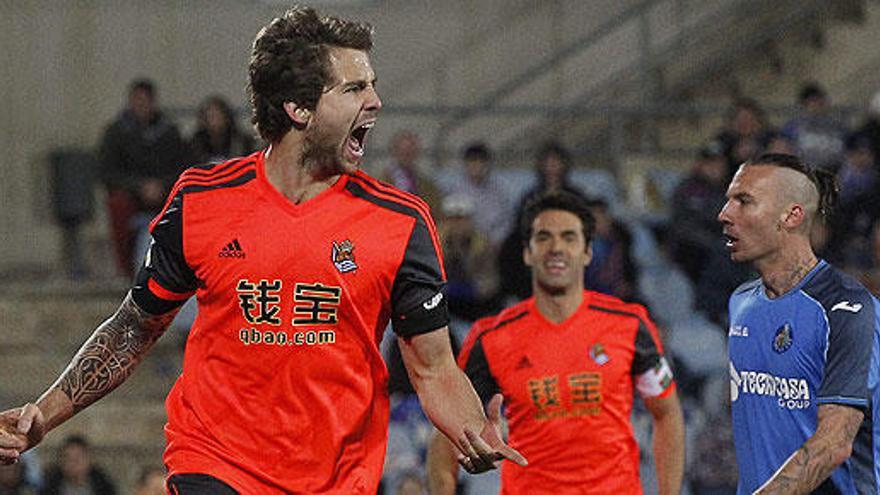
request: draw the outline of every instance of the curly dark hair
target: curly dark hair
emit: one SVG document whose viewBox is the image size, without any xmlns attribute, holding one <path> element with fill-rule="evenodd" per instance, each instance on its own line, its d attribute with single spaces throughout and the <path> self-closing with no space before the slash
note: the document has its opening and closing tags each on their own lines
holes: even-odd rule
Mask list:
<svg viewBox="0 0 880 495">
<path fill-rule="evenodd" d="M 315 109 L 324 89 L 332 77 L 328 50 L 333 47 L 339 47 L 370 51 L 372 47 L 372 28 L 369 24 L 350 21 L 328 16 L 322 17 L 312 8 L 298 6 L 289 10 L 282 16 L 274 19 L 259 32 L 254 40 L 249 67 L 249 80 L 247 88 L 253 110 L 251 121 L 263 139 L 271 143 L 278 143 L 294 124 L 283 108 L 284 103 L 291 102 L 310 110 Z"/>
</svg>

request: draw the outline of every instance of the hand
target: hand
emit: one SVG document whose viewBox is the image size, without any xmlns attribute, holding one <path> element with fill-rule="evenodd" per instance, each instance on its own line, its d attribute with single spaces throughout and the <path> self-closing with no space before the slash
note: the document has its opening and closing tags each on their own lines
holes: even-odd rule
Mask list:
<svg viewBox="0 0 880 495">
<path fill-rule="evenodd" d="M 46 422 L 41 410 L 35 404 L 29 403 L 22 407 L 0 412 L 0 465 L 8 465 L 18 462 L 21 453 L 37 445 L 42 439 L 46 431 Z"/>
<path fill-rule="evenodd" d="M 458 462 L 468 473 L 477 474 L 497 468 L 499 462 L 505 459 L 511 460 L 521 466 L 525 466 L 529 463 L 521 454 L 504 443 L 501 437 L 501 406 L 504 397 L 500 394 L 496 394 L 490 401 L 487 408 L 488 421 L 478 434 L 466 427 L 461 442 L 468 455 L 459 454 Z"/>
</svg>

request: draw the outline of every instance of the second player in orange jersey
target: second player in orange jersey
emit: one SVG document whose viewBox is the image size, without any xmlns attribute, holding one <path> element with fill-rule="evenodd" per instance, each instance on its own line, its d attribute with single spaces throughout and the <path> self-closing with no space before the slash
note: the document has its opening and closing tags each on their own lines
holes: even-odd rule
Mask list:
<svg viewBox="0 0 880 495">
<path fill-rule="evenodd" d="M 654 422 L 654 448 L 660 494 L 679 494 L 683 475 L 684 433 L 682 414 L 671 373 L 656 329 L 642 305 L 625 303 L 614 297 L 584 290 L 583 273 L 591 258 L 590 238 L 593 220 L 582 200 L 568 193 L 540 196 L 526 208 L 523 228 L 524 260 L 531 269 L 534 296 L 494 316 L 477 321 L 466 338 L 459 360 L 484 402 L 488 403 L 490 418 L 498 420 L 501 395 L 505 403 L 511 444 L 530 459 L 526 469 L 506 462 L 502 466 L 502 494 L 640 494 L 639 453 L 631 422 L 634 388 L 644 400 Z M 429 482 L 435 495 L 455 493 L 456 463 L 451 445 L 439 436 L 432 443 L 429 459 Z"/>
</svg>

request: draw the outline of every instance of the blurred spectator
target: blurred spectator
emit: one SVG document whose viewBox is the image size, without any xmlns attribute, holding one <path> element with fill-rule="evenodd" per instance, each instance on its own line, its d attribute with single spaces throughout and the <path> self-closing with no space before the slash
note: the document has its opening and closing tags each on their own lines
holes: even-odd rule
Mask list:
<svg viewBox="0 0 880 495">
<path fill-rule="evenodd" d="M 846 266 L 853 266 L 854 262 L 853 258 L 867 245 L 873 222 L 880 214 L 880 177 L 869 140 L 864 135 L 856 134 L 847 139 L 846 161 L 838 172 L 837 177 L 840 190 L 838 210 L 833 212 L 828 223 L 830 230 L 826 255 L 833 261 L 841 262 Z"/>
<path fill-rule="evenodd" d="M 719 239 L 719 249 L 713 251 L 696 285 L 696 309 L 702 312 L 709 320 L 726 328 L 727 326 L 729 296 L 739 285 L 756 276 L 747 263 L 734 263 L 723 245 L 723 240 Z"/>
<path fill-rule="evenodd" d="M 792 142 L 785 135 L 780 132 L 775 132 L 770 138 L 767 146 L 765 150 L 766 153 L 787 154 L 795 154 L 796 151 Z"/>
<path fill-rule="evenodd" d="M 709 413 L 696 434 L 695 445 L 695 451 L 691 454 L 695 460 L 689 474 L 691 482 L 691 491 L 696 495 L 733 495 L 737 493 L 737 486 L 738 476 L 735 452 L 733 448 L 733 435 L 729 400 L 718 397 L 725 401 L 725 406 Z"/>
<path fill-rule="evenodd" d="M 453 195 L 443 200 L 441 221 L 438 230 L 443 243 L 444 259 L 447 277 L 446 294 L 451 314 L 460 318 L 472 321 L 487 315 L 495 309 L 492 300 L 496 296 L 498 287 L 498 277 L 495 269 L 496 251 L 487 237 L 475 228 L 473 217 L 476 206 L 469 197 Z"/>
<path fill-rule="evenodd" d="M 525 207 L 531 200 L 546 192 L 565 191 L 584 198 L 584 193 L 571 183 L 570 173 L 571 165 L 571 154 L 557 141 L 549 141 L 541 147 L 536 155 L 535 167 L 536 185 L 526 192 L 520 200 L 514 219 L 514 226 L 502 244 L 498 258 L 498 269 L 502 294 L 507 297 L 512 297 L 518 300 L 525 299 L 531 295 L 531 276 L 530 271 L 523 262 L 523 250 L 524 242 L 518 227 Z"/>
<path fill-rule="evenodd" d="M 880 90 L 873 95 L 869 106 L 867 119 L 858 132 L 867 137 L 871 144 L 873 153 L 875 157 L 880 157 Z"/>
<path fill-rule="evenodd" d="M 728 127 L 721 132 L 716 138 L 727 162 L 726 175 L 730 178 L 741 163 L 762 153 L 767 147 L 775 133 L 769 128 L 764 111 L 756 101 L 748 98 L 742 98 L 735 101 L 728 117 Z"/>
<path fill-rule="evenodd" d="M 782 133 L 792 142 L 797 153 L 804 161 L 811 165 L 833 171 L 837 170 L 843 162 L 844 147 L 847 130 L 842 124 L 829 115 L 830 101 L 824 89 L 815 82 L 804 84 L 799 95 L 799 104 L 802 110 L 802 114 L 788 122 L 782 129 Z"/>
<path fill-rule="evenodd" d="M 159 467 L 148 467 L 143 469 L 139 477 L 135 492 L 135 495 L 166 495 L 165 481 L 166 473 L 164 469 Z"/>
<path fill-rule="evenodd" d="M 721 143 L 713 142 L 701 149 L 689 175 L 680 183 L 673 194 L 670 243 L 673 259 L 684 271 L 692 281 L 696 283 L 713 252 L 722 249 L 721 225 L 717 220 L 717 216 L 725 201 L 727 174 L 727 166 Z"/>
<path fill-rule="evenodd" d="M 693 283 L 672 259 L 672 249 L 669 229 L 662 226 L 656 226 L 653 233 L 658 247 L 656 254 L 647 262 L 641 264 L 638 282 L 638 289 L 641 299 L 645 301 L 650 312 L 661 327 L 689 318 L 693 313 L 695 297 Z"/>
<path fill-rule="evenodd" d="M 585 272 L 585 285 L 587 289 L 615 296 L 619 298 L 631 301 L 639 300 L 636 288 L 637 268 L 632 253 L 632 238 L 630 232 L 624 224 L 611 216 L 607 203 L 603 200 L 589 200 L 589 208 L 595 220 L 595 231 L 591 241 L 592 251 L 592 260 Z"/>
<path fill-rule="evenodd" d="M 382 173 L 382 179 L 400 189 L 418 196 L 424 200 L 435 214 L 440 206 L 441 195 L 433 180 L 423 173 L 419 166 L 419 159 L 421 155 L 421 144 L 418 136 L 410 131 L 404 130 L 395 134 L 392 138 L 390 144 L 391 161 Z"/>
<path fill-rule="evenodd" d="M 0 495 L 37 495 L 36 487 L 28 482 L 25 476 L 25 462 L 19 462 L 14 464 L 6 466 L 0 466 Z"/>
<path fill-rule="evenodd" d="M 500 246 L 510 229 L 513 219 L 510 193 L 492 169 L 492 154 L 485 143 L 475 143 L 466 147 L 463 154 L 464 169 L 458 178 L 452 183 L 449 190 L 445 191 L 446 196 L 454 195 L 468 198 L 474 204 L 480 206 L 475 210 L 473 218 L 477 230 L 487 236 L 494 246 Z"/>
<path fill-rule="evenodd" d="M 221 162 L 235 157 L 247 155 L 255 151 L 255 143 L 253 137 L 247 133 L 242 132 L 237 126 L 234 113 L 228 102 L 220 95 L 212 95 L 205 99 L 199 106 L 197 127 L 190 140 L 190 146 L 193 162 L 201 164 Z"/>
<path fill-rule="evenodd" d="M 863 199 L 865 195 L 873 193 L 878 183 L 878 172 L 870 140 L 862 134 L 854 134 L 847 139 L 846 145 L 845 162 L 838 172 L 838 182 L 840 190 L 840 199 L 841 206 L 848 205 Z"/>
<path fill-rule="evenodd" d="M 77 435 L 71 435 L 66 438 L 61 447 L 59 463 L 47 469 L 44 488 L 40 491 L 40 495 L 116 495 L 116 490 L 114 484 L 103 471 L 92 463 L 89 444 L 84 437 Z"/>
<path fill-rule="evenodd" d="M 155 86 L 151 80 L 137 79 L 130 84 L 127 106 L 106 129 L 100 146 L 101 178 L 108 191 L 107 204 L 111 230 L 119 273 L 128 277 L 132 274 L 134 241 L 137 233 L 145 228 L 150 219 L 161 207 L 167 192 L 187 161 L 187 154 L 176 126 L 161 113 L 157 105 L 157 96 Z"/>
<path fill-rule="evenodd" d="M 871 230 L 871 235 L 866 249 L 867 253 L 865 256 L 866 262 L 864 265 L 865 269 L 856 272 L 864 286 L 876 296 L 880 298 L 880 219 L 876 219 Z"/>
</svg>

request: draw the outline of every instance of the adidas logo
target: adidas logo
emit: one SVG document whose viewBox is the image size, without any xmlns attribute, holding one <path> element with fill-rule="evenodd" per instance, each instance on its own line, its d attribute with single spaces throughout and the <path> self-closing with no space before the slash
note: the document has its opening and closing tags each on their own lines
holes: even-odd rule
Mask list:
<svg viewBox="0 0 880 495">
<path fill-rule="evenodd" d="M 236 238 L 225 246 L 219 253 L 219 258 L 237 258 L 242 259 L 246 257 L 246 255 L 243 250 L 237 238 Z"/>
<path fill-rule="evenodd" d="M 515 370 L 519 370 L 533 367 L 532 363 L 530 361 L 527 356 L 523 356 L 518 363 L 515 368 Z"/>
</svg>

